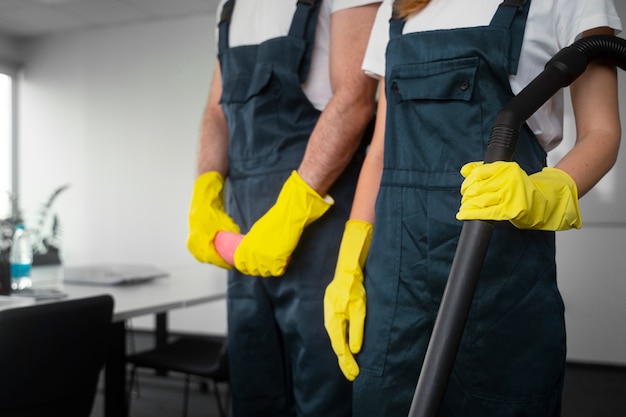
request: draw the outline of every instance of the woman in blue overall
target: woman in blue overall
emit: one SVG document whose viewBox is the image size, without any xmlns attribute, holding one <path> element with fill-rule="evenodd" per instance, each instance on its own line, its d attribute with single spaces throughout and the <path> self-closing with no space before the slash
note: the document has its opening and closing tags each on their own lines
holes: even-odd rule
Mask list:
<svg viewBox="0 0 626 417">
<path fill-rule="evenodd" d="M 344 232 L 335 275 L 325 294 L 325 324 L 345 377 L 354 380 L 354 417 L 407 416 L 460 233 L 461 219 L 508 220 L 497 222 L 441 411 L 441 417 L 522 417 L 559 416 L 566 350 L 564 307 L 556 282 L 554 231 L 582 226 L 577 202 L 611 167 L 616 159 L 620 136 L 615 67 L 593 64 L 571 87 L 577 125 L 577 145 L 553 168 L 546 168 L 546 152 L 561 140 L 560 96 L 552 100 L 521 129 L 514 162 L 481 164 L 495 118 L 504 105 L 543 69 L 546 60 L 580 36 L 595 33 L 613 34 L 621 25 L 611 0 L 561 2 L 543 0 L 522 1 L 410 0 L 382 3 L 363 66 L 367 72 L 384 77 L 374 138 L 362 170 L 352 210 Z M 487 188 L 498 202 L 487 215 L 482 204 Z M 522 200 L 529 206 L 510 217 L 508 208 Z"/>
<path fill-rule="evenodd" d="M 246 234 L 235 253 L 235 268 L 229 270 L 227 302 L 230 385 L 234 417 L 286 417 L 351 416 L 351 383 L 343 378 L 323 326 L 323 291 L 332 278 L 341 235 L 337 232 L 347 220 L 365 147 L 359 145 L 367 125 L 373 117 L 377 82 L 364 74 L 359 69 L 378 4 L 370 0 L 283 1 L 231 0 L 222 3 L 218 29 L 218 64 L 203 122 L 198 161 L 198 173 L 191 205 L 188 247 L 198 260 L 227 268 L 231 267 L 215 252 L 214 239 L 218 231 L 240 232 Z M 228 215 L 224 209 L 222 193 L 225 176 L 229 179 Z M 309 165 L 321 166 L 318 182 Z"/>
</svg>

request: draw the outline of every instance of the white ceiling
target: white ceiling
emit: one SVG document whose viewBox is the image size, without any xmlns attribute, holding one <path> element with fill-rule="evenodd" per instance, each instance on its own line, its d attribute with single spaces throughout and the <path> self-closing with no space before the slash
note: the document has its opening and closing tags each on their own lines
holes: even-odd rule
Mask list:
<svg viewBox="0 0 626 417">
<path fill-rule="evenodd" d="M 133 23 L 143 21 L 210 13 L 214 13 L 217 6 L 218 0 L 0 0 L 0 34 L 20 38 L 26 38 L 47 35 L 70 30 L 87 29 Z"/>
</svg>

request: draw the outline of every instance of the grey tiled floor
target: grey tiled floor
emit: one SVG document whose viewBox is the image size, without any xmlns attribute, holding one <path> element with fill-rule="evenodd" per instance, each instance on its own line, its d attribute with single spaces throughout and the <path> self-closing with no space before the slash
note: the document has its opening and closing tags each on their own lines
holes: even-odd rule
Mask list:
<svg viewBox="0 0 626 417">
<path fill-rule="evenodd" d="M 130 402 L 129 417 L 183 417 L 183 399 L 184 379 L 183 375 L 170 373 L 167 377 L 157 376 L 152 370 L 141 369 L 137 371 L 139 385 L 135 384 Z M 198 379 L 191 380 L 187 417 L 219 417 L 214 392 L 202 381 Z M 127 338 L 135 342 L 129 344 L 129 350 L 141 350 L 154 346 L 154 341 L 152 335 L 141 332 L 135 332 L 134 336 L 130 333 Z M 103 417 L 103 387 L 101 381 L 92 412 L 90 417 Z M 227 400 L 227 387 L 223 385 L 218 387 L 224 405 Z"/>
<path fill-rule="evenodd" d="M 562 417 L 626 417 L 626 367 L 616 367 L 569 363 L 566 371 Z M 139 393 L 135 391 L 131 403 L 129 417 L 182 417 L 183 403 L 183 379 L 181 375 L 171 374 L 167 378 L 155 376 L 153 372 L 148 370 L 139 370 Z M 213 392 L 205 388 L 198 379 L 192 382 L 190 391 L 188 417 L 217 417 L 218 415 Z M 150 335 L 140 333 L 135 335 L 136 349 L 144 348 L 152 343 Z M 103 417 L 102 392 L 100 388 L 91 417 Z M 222 398 L 226 398 L 227 387 L 221 386 Z"/>
</svg>

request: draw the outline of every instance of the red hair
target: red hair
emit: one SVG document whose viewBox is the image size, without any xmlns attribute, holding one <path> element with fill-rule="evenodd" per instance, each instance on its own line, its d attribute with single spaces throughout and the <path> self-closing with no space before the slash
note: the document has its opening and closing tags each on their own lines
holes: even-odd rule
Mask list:
<svg viewBox="0 0 626 417">
<path fill-rule="evenodd" d="M 393 7 L 395 17 L 405 19 L 412 14 L 416 13 L 424 8 L 428 4 L 430 0 L 395 0 Z"/>
</svg>

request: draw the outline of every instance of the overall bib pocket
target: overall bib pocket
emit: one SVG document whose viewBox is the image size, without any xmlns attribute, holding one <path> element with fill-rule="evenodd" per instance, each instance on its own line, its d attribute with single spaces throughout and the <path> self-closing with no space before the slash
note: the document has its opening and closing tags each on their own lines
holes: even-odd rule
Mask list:
<svg viewBox="0 0 626 417">
<path fill-rule="evenodd" d="M 483 159 L 488 133 L 483 131 L 482 108 L 479 99 L 477 80 L 480 59 L 476 57 L 469 57 L 416 64 L 407 64 L 393 67 L 387 85 L 387 98 L 394 105 L 393 120 L 388 122 L 390 140 L 401 140 L 395 138 L 404 138 L 402 147 L 390 145 L 386 147 L 392 155 L 385 155 L 387 161 L 397 169 L 415 170 L 420 172 L 449 173 L 457 174 L 462 165 L 470 161 Z M 438 135 L 423 137 L 428 132 L 445 132 L 445 137 Z M 449 123 L 449 117 L 453 113 L 456 123 Z M 408 120 L 412 123 L 403 123 Z"/>
<path fill-rule="evenodd" d="M 237 116 L 237 123 L 229 121 L 230 136 L 229 151 L 229 160 L 235 162 L 239 161 L 251 163 L 255 166 L 264 164 L 265 157 L 273 153 L 279 142 L 273 139 L 279 137 L 278 130 L 278 117 L 279 111 L 277 105 L 280 94 L 280 86 L 277 82 L 273 82 L 273 68 L 267 64 L 255 68 L 254 74 L 244 74 L 224 81 L 223 94 L 220 102 L 224 108 L 227 118 L 232 114 Z"/>
</svg>

